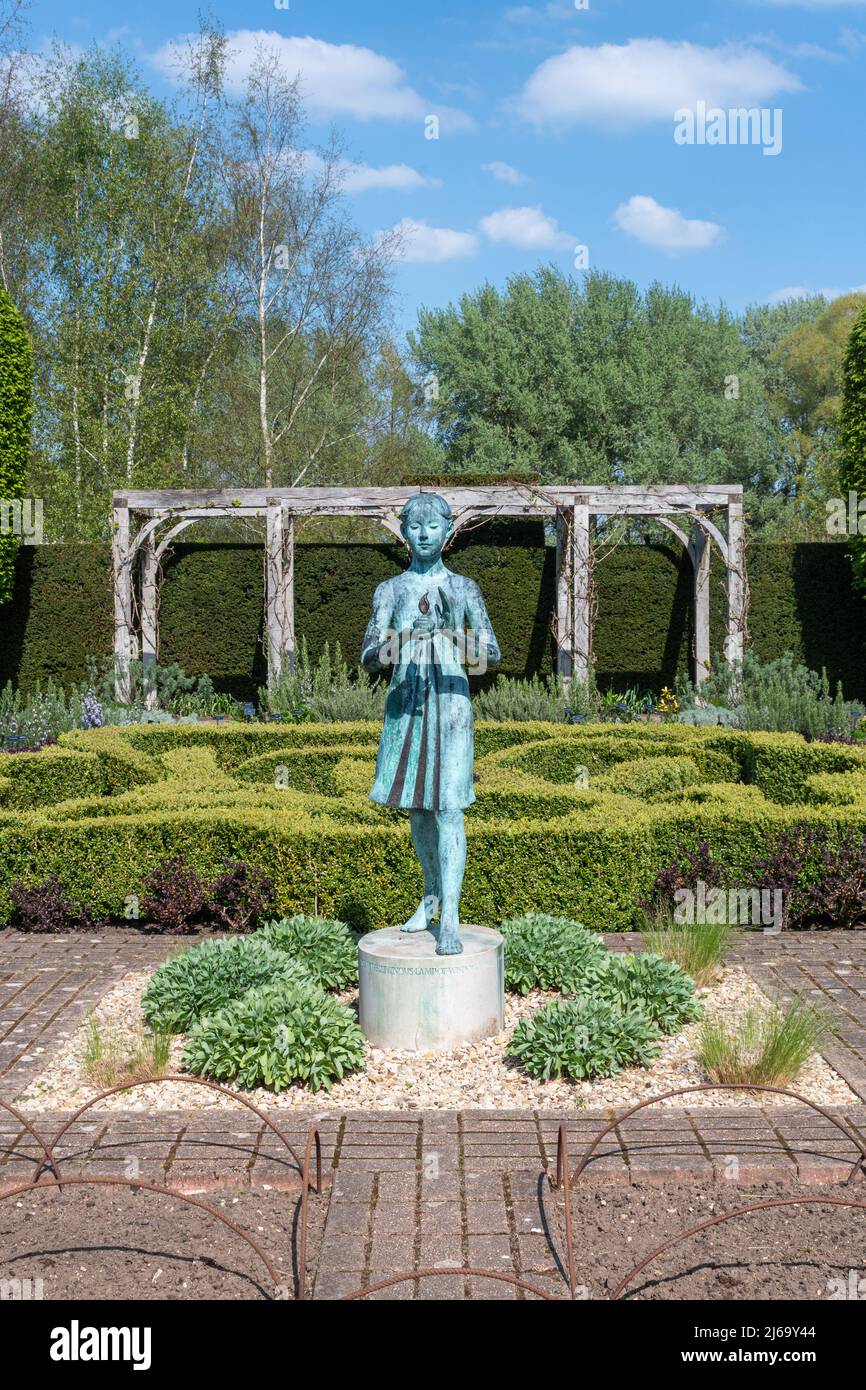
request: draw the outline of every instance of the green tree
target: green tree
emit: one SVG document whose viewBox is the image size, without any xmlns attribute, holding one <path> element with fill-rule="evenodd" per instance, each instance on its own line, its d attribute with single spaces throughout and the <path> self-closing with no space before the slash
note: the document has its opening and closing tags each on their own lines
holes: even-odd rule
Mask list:
<svg viewBox="0 0 866 1390">
<path fill-rule="evenodd" d="M 841 480 L 844 495 L 853 490 L 861 503 L 866 500 L 866 305 L 863 305 L 850 336 L 844 366 L 843 402 L 841 412 Z M 866 537 L 858 531 L 849 541 L 856 583 L 866 591 Z M 860 526 L 866 527 L 866 515 L 861 514 Z"/>
<path fill-rule="evenodd" d="M 826 501 L 841 494 L 839 429 L 841 413 L 844 363 L 853 326 L 866 302 L 864 294 L 852 294 L 838 298 L 812 320 L 799 323 L 777 345 L 770 355 L 770 365 L 779 368 L 777 377 L 768 379 L 768 398 L 781 426 L 784 447 L 780 475 L 792 504 L 785 515 L 784 535 L 789 539 L 826 539 Z"/>
<path fill-rule="evenodd" d="M 58 50 L 43 71 L 41 110 L 36 122 L 45 215 L 40 234 L 41 280 L 29 297 L 40 361 L 39 467 L 53 535 L 91 537 L 106 533 L 112 487 L 181 485 L 184 477 L 184 441 L 204 371 L 225 315 L 221 272 L 219 202 L 210 120 L 219 96 L 221 39 L 205 34 L 195 55 L 188 109 L 175 113 L 146 93 L 129 65 L 117 54 L 95 49 L 80 58 Z"/>
<path fill-rule="evenodd" d="M 31 346 L 23 318 L 5 290 L 0 289 L 0 602 L 7 601 L 11 594 L 17 545 L 13 523 L 13 512 L 8 504 L 24 497 L 29 459 L 32 401 L 33 359 Z"/>
<path fill-rule="evenodd" d="M 382 330 L 390 246 L 387 239 L 365 244 L 346 215 L 341 194 L 343 164 L 336 139 L 317 151 L 305 147 L 299 80 L 287 80 L 279 53 L 259 46 L 242 96 L 230 109 L 223 155 L 223 173 L 231 232 L 230 267 L 240 306 L 236 323 L 245 383 L 249 380 L 249 405 L 244 418 L 256 411 L 259 439 L 257 484 L 330 481 L 338 461 L 361 442 L 364 393 L 356 388 L 372 359 Z M 246 375 L 255 362 L 254 378 Z"/>
<path fill-rule="evenodd" d="M 742 483 L 753 500 L 771 486 L 772 426 L 765 407 L 762 372 L 743 340 L 737 321 L 722 308 L 714 312 L 678 288 L 654 284 L 642 295 L 632 282 L 596 272 L 580 284 L 545 266 L 532 275 L 514 276 L 502 293 L 489 285 L 447 309 L 422 311 L 410 344 L 418 372 L 436 377 L 440 400 L 433 406 L 438 437 L 453 470 L 518 475 L 537 472 L 544 481 L 595 483 Z"/>
</svg>

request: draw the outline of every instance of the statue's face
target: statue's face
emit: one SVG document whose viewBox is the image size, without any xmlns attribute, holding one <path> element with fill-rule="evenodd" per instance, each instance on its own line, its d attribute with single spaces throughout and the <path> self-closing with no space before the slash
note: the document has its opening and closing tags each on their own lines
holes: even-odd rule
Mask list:
<svg viewBox="0 0 866 1390">
<path fill-rule="evenodd" d="M 438 558 L 452 529 L 451 523 L 434 508 L 423 507 L 416 510 L 403 522 L 401 529 L 413 555 L 418 558 L 427 560 Z"/>
</svg>

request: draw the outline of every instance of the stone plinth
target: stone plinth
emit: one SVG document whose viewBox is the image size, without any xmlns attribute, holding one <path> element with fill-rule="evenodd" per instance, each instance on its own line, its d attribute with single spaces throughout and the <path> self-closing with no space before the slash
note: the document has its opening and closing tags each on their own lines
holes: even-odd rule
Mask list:
<svg viewBox="0 0 866 1390">
<path fill-rule="evenodd" d="M 375 1048 L 419 1051 L 444 1050 L 497 1034 L 504 1027 L 504 945 L 502 936 L 490 928 L 461 926 L 462 954 L 442 957 L 435 954 L 437 930 L 409 933 L 392 928 L 371 931 L 361 939 L 359 946 L 359 1019 L 362 1030 Z"/>
</svg>

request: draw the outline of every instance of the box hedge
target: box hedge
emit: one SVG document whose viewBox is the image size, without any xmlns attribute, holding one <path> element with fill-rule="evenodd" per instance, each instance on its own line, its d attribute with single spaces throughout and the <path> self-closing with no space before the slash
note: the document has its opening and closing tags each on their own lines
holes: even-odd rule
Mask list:
<svg viewBox="0 0 866 1390">
<path fill-rule="evenodd" d="M 378 729 L 371 723 L 339 726 L 213 724 L 106 729 L 62 735 L 58 747 L 33 754 L 0 755 L 0 922 L 8 917 L 10 886 L 17 880 L 36 884 L 55 873 L 70 898 L 117 917 L 160 859 L 182 853 L 208 880 L 217 876 L 225 858 L 243 859 L 274 878 L 281 913 L 319 913 L 365 928 L 401 921 L 415 908 L 423 889 L 405 815 L 369 803 Z M 463 902 L 464 919 L 490 923 L 534 909 L 576 918 L 599 930 L 629 929 L 660 868 L 701 838 L 734 875 L 746 875 L 773 835 L 801 820 L 828 827 L 834 839 L 866 827 L 866 749 L 809 743 L 791 734 L 754 734 L 671 725 L 478 725 L 475 806 L 466 814 L 469 851 Z M 277 785 L 267 770 L 284 762 L 290 769 L 288 786 Z M 585 783 L 573 781 L 577 765 L 589 769 Z"/>
</svg>

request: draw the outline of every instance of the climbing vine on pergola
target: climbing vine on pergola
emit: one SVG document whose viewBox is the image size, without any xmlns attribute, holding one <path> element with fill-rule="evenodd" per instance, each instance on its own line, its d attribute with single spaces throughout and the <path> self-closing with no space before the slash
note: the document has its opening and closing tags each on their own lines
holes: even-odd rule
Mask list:
<svg viewBox="0 0 866 1390">
<path fill-rule="evenodd" d="M 566 679 L 587 677 L 591 664 L 593 560 L 590 517 L 648 517 L 668 528 L 685 546 L 693 567 L 695 648 L 694 677 L 699 685 L 710 668 L 709 602 L 710 562 L 714 542 L 727 571 L 726 660 L 743 660 L 747 603 L 742 488 L 738 486 L 598 486 L 526 487 L 513 485 L 439 488 L 455 515 L 455 534 L 472 524 L 504 517 L 547 518 L 555 523 L 557 536 L 556 609 L 553 625 L 558 671 Z M 265 556 L 265 621 L 269 684 L 272 688 L 285 664 L 293 664 L 296 647 L 294 580 L 294 521 L 300 517 L 355 517 L 376 521 L 400 540 L 399 512 L 416 487 L 378 488 L 299 487 L 273 490 L 116 492 L 113 501 L 114 639 L 116 696 L 123 703 L 130 698 L 130 661 L 140 659 L 145 665 L 157 660 L 160 563 L 173 541 L 195 522 L 221 517 L 266 519 Z"/>
</svg>

